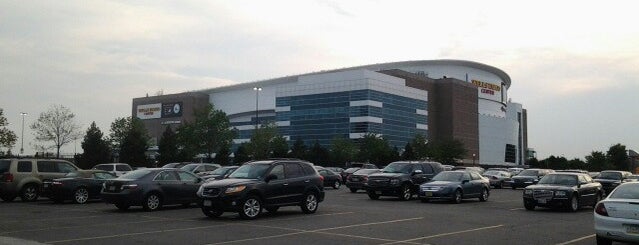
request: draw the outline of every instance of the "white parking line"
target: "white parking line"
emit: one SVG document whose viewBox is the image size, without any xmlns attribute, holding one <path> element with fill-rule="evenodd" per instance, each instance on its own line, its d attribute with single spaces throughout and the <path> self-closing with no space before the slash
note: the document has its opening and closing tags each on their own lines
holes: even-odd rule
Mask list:
<svg viewBox="0 0 639 245">
<path fill-rule="evenodd" d="M 383 245 L 389 244 L 393 244 L 411 242 L 426 239 L 438 237 L 453 235 L 458 234 L 471 232 L 489 229 L 492 229 L 501 227 L 504 225 L 496 225 L 494 226 L 482 227 L 480 228 L 472 229 L 461 231 L 445 233 L 435 235 L 427 236 L 412 239 L 404 240 L 390 243 L 386 243 Z"/>
<path fill-rule="evenodd" d="M 89 218 L 102 217 L 100 216 L 95 215 L 91 216 L 87 216 L 67 217 L 60 218 L 40 219 L 24 219 L 14 220 L 4 221 L 0 221 L 1 223 L 5 223 L 24 222 L 40 222 L 53 221 L 60 220 L 79 219 L 85 219 Z"/>
<path fill-rule="evenodd" d="M 156 219 L 154 220 L 141 221 L 131 222 L 120 222 L 104 223 L 89 225 L 82 225 L 68 226 L 50 227 L 38 229 L 18 230 L 14 231 L 0 232 L 0 235 L 8 234 L 25 232 L 42 231 L 52 230 L 69 229 L 83 227 L 96 227 L 103 226 L 118 225 L 137 224 L 141 223 L 158 222 L 164 222 L 167 220 L 163 219 Z"/>
<path fill-rule="evenodd" d="M 509 211 L 523 210 L 526 208 L 512 208 L 514 209 L 509 209 Z"/>
<path fill-rule="evenodd" d="M 556 245 L 565 245 L 577 242 L 583 240 L 589 239 L 595 237 L 596 235 L 597 234 L 594 234 L 586 236 L 580 238 L 574 239 L 563 243 L 559 243 Z"/>
</svg>

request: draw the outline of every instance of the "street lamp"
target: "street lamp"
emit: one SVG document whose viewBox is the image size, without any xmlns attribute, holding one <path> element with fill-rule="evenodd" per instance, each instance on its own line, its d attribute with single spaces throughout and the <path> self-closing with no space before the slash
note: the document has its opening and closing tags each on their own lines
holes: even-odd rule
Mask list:
<svg viewBox="0 0 639 245">
<path fill-rule="evenodd" d="M 255 129 L 257 132 L 259 121 L 258 109 L 259 91 L 263 90 L 262 89 L 261 87 L 254 87 L 253 90 L 256 91 L 256 105 L 255 114 L 256 120 L 255 125 Z"/>
<path fill-rule="evenodd" d="M 472 154 L 473 160 L 473 166 L 475 166 L 475 164 L 476 154 L 474 153 Z"/>
<path fill-rule="evenodd" d="M 22 112 L 20 114 L 22 117 L 22 124 L 21 141 L 21 145 L 20 154 L 23 154 L 24 152 L 23 145 L 24 147 L 24 117 L 29 114 Z"/>
</svg>

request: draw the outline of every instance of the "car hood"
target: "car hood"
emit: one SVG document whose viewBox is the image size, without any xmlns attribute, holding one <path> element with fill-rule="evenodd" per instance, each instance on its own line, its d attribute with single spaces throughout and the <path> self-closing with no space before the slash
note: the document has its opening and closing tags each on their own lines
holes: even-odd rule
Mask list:
<svg viewBox="0 0 639 245">
<path fill-rule="evenodd" d="M 525 188 L 525 189 L 540 190 L 571 190 L 574 188 L 571 186 L 560 185 L 546 184 L 535 184 L 537 185 L 532 185 Z"/>
<path fill-rule="evenodd" d="M 431 182 L 425 183 L 420 186 L 443 186 L 458 185 L 462 183 L 458 181 L 433 181 Z"/>
<path fill-rule="evenodd" d="M 202 186 L 207 187 L 222 187 L 238 185 L 247 184 L 254 184 L 258 183 L 263 182 L 263 181 L 256 179 L 221 179 L 223 180 L 219 180 L 211 182 L 207 182 Z"/>
<path fill-rule="evenodd" d="M 399 173 L 373 173 L 375 174 L 370 174 L 369 177 L 382 177 L 391 178 L 395 178 L 406 175 L 407 174 Z"/>
</svg>

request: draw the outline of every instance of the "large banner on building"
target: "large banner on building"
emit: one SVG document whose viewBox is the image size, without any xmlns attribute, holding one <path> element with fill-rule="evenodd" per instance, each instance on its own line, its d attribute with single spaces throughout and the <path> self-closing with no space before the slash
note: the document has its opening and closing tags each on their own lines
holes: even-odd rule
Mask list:
<svg viewBox="0 0 639 245">
<path fill-rule="evenodd" d="M 500 102 L 505 102 L 502 89 L 502 85 L 500 84 L 482 81 L 480 80 L 473 79 L 471 83 L 478 87 L 479 93 L 479 97 L 482 98 Z"/>
<path fill-rule="evenodd" d="M 139 119 L 154 119 L 161 118 L 162 114 L 162 105 L 161 103 L 157 103 L 155 104 L 151 104 L 141 105 L 137 106 L 136 115 Z"/>
<path fill-rule="evenodd" d="M 172 103 L 163 103 L 162 106 L 162 118 L 182 117 L 182 102 L 174 102 Z"/>
</svg>

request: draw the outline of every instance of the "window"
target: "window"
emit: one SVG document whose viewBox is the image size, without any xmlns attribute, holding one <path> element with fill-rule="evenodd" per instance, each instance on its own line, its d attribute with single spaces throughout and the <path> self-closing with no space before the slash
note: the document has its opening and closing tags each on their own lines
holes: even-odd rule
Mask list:
<svg viewBox="0 0 639 245">
<path fill-rule="evenodd" d="M 278 177 L 276 178 L 280 180 L 282 179 L 285 179 L 284 170 L 284 166 L 282 165 L 275 165 L 272 169 L 270 173 Z"/>
<path fill-rule="evenodd" d="M 17 172 L 32 172 L 32 163 L 29 161 L 19 161 L 17 167 Z"/>
<path fill-rule="evenodd" d="M 195 181 L 199 178 L 190 173 L 179 171 L 178 174 L 181 180 L 185 182 L 197 182 Z"/>
<path fill-rule="evenodd" d="M 116 165 L 116 171 L 130 171 L 132 170 L 130 166 L 126 165 Z"/>
<path fill-rule="evenodd" d="M 157 175 L 154 180 L 163 181 L 176 181 L 178 180 L 173 171 L 164 171 Z"/>
<path fill-rule="evenodd" d="M 588 182 L 584 176 L 580 175 L 579 177 L 578 175 L 579 184 L 584 184 L 588 183 Z"/>
<path fill-rule="evenodd" d="M 463 173 L 462 178 L 462 180 L 466 180 L 470 181 L 471 179 L 471 178 L 468 172 L 464 172 L 466 173 Z"/>
<path fill-rule="evenodd" d="M 106 171 L 113 171 L 113 165 L 95 165 L 93 169 L 101 170 Z"/>
<path fill-rule="evenodd" d="M 295 178 L 299 177 L 304 176 L 304 173 L 300 165 L 296 163 L 287 163 L 286 166 L 285 170 L 285 174 L 287 178 Z"/>
<path fill-rule="evenodd" d="M 117 177 L 109 173 L 103 173 L 99 172 L 97 173 L 93 173 L 93 178 L 96 179 L 112 179 Z"/>
<path fill-rule="evenodd" d="M 475 172 L 471 172 L 470 174 L 473 180 L 479 180 L 483 178 L 479 175 L 479 174 Z"/>
<path fill-rule="evenodd" d="M 38 172 L 47 172 L 52 173 L 57 172 L 56 165 L 55 167 L 55 162 L 49 161 L 38 161 L 37 164 Z"/>
<path fill-rule="evenodd" d="M 423 164 L 422 166 L 424 174 L 432 174 L 434 172 L 432 166 L 429 164 Z"/>
<path fill-rule="evenodd" d="M 62 162 L 58 162 L 57 165 L 58 172 L 63 173 L 69 173 L 77 170 L 76 169 L 76 168 L 71 165 L 67 163 Z"/>
<path fill-rule="evenodd" d="M 505 153 L 505 162 L 515 163 L 516 161 L 516 154 L 517 156 L 516 146 L 511 144 L 506 144 Z"/>
<path fill-rule="evenodd" d="M 314 167 L 308 164 L 304 164 L 302 163 L 301 165 L 304 170 L 305 174 L 305 175 L 309 176 L 307 175 L 314 175 L 316 172 L 317 171 L 313 168 Z"/>
<path fill-rule="evenodd" d="M 213 170 L 218 169 L 214 166 L 210 165 L 205 165 L 205 171 L 215 171 Z"/>
</svg>

